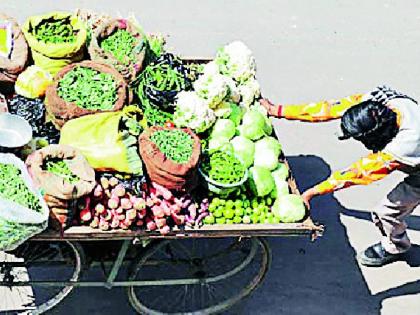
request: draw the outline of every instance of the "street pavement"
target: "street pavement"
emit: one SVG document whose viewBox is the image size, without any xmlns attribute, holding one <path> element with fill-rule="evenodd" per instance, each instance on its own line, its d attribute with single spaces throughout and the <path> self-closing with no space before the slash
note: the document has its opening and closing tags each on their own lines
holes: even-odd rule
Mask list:
<svg viewBox="0 0 420 315">
<path fill-rule="evenodd" d="M 86 8 L 115 15 L 134 13 L 147 32 L 162 32 L 168 39 L 168 46 L 178 53 L 190 56 L 212 56 L 218 47 L 237 39 L 244 41 L 253 51 L 257 60 L 258 76 L 264 96 L 278 103 L 288 104 L 334 98 L 367 91 L 379 84 L 387 84 L 420 100 L 420 2 L 415 0 L 399 1 L 327 0 L 321 1 L 239 0 L 177 1 L 164 0 L 144 1 L 49 1 L 0 0 L 0 10 L 18 18 L 22 23 L 27 16 L 54 10 L 73 10 L 77 8 Z M 270 239 L 273 256 L 272 268 L 262 286 L 251 296 L 232 309 L 228 314 L 255 314 L 368 315 L 383 314 L 420 315 L 420 212 L 418 208 L 409 220 L 409 234 L 415 246 L 407 260 L 376 269 L 360 267 L 355 259 L 355 254 L 379 239 L 379 233 L 370 221 L 369 211 L 404 175 L 395 173 L 384 180 L 365 187 L 357 187 L 314 199 L 312 206 L 312 216 L 327 227 L 324 237 L 313 243 L 305 238 L 286 238 Z M 332 170 L 343 168 L 367 152 L 355 141 L 339 142 L 334 134 L 338 129 L 337 122 L 312 124 L 280 120 L 276 122 L 276 130 L 299 186 L 303 190 L 326 178 Z M 129 314 L 133 313 L 121 289 L 78 289 L 51 313 L 56 314 Z"/>
</svg>

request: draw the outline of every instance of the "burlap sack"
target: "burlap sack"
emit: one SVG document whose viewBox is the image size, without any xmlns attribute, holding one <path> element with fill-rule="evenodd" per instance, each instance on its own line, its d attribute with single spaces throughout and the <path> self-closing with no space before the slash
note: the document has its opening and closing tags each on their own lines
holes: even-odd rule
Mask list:
<svg viewBox="0 0 420 315">
<path fill-rule="evenodd" d="M 148 129 L 141 134 L 139 138 L 139 142 L 140 154 L 146 166 L 147 172 L 151 180 L 169 189 L 176 190 L 190 190 L 196 185 L 197 179 L 197 167 L 201 151 L 201 146 L 200 139 L 189 129 L 181 129 L 189 134 L 194 139 L 193 150 L 190 160 L 187 163 L 181 164 L 176 163 L 169 159 L 159 150 L 157 146 L 150 138 L 155 131 L 171 129 L 176 129 L 164 127 L 155 126 Z"/>
<path fill-rule="evenodd" d="M 59 199 L 68 200 L 77 199 L 88 194 L 94 189 L 95 183 L 95 172 L 81 153 L 72 147 L 63 145 L 50 145 L 34 152 L 27 158 L 26 163 L 29 172 L 35 183 L 47 194 Z M 70 160 L 69 165 L 70 170 L 81 179 L 76 183 L 72 184 L 62 179 L 62 177 L 55 175 L 43 170 L 43 164 L 47 158 L 57 158 Z"/>
<path fill-rule="evenodd" d="M 89 44 L 88 51 L 92 60 L 110 65 L 119 71 L 128 83 L 132 82 L 143 69 L 143 63 L 145 58 L 146 46 L 144 35 L 140 33 L 139 29 L 131 22 L 125 19 L 113 19 L 104 22 L 96 29 L 94 35 L 93 33 Z M 125 64 L 118 60 L 110 53 L 103 50 L 100 46 L 101 41 L 114 33 L 117 29 L 122 29 L 132 34 L 135 38 L 139 39 L 138 52 L 136 55 L 135 62 L 130 62 Z"/>
<path fill-rule="evenodd" d="M 9 86 L 13 85 L 16 80 L 18 75 L 23 71 L 27 63 L 28 59 L 28 45 L 19 25 L 18 24 L 15 19 L 3 14 L 0 14 L 0 20 L 9 21 L 13 23 L 12 27 L 13 35 L 13 44 L 11 54 L 8 58 L 0 57 L 0 87 L 3 91 L 5 85 Z"/>
<path fill-rule="evenodd" d="M 27 19 L 22 28 L 24 34 L 32 53 L 32 58 L 37 66 L 38 66 L 54 75 L 60 70 L 67 65 L 83 60 L 84 56 L 87 33 L 84 23 L 75 16 L 65 12 L 53 12 L 47 14 L 36 16 L 32 16 Z M 69 18 L 72 26 L 76 33 L 74 42 L 56 43 L 46 42 L 39 40 L 34 34 L 34 29 L 40 24 L 47 20 L 57 20 L 66 19 Z"/>
<path fill-rule="evenodd" d="M 89 61 L 83 61 L 83 62 L 72 64 L 65 67 L 55 76 L 53 84 L 48 87 L 46 92 L 45 103 L 47 111 L 55 126 L 60 129 L 64 124 L 68 120 L 79 117 L 104 111 L 100 110 L 90 110 L 82 108 L 71 102 L 67 102 L 58 95 L 57 90 L 60 81 L 64 76 L 67 73 L 78 66 L 88 67 L 101 72 L 112 74 L 118 83 L 117 94 L 117 100 L 112 109 L 106 111 L 117 111 L 121 109 L 127 100 L 130 102 L 127 91 L 127 85 L 122 76 L 113 68 L 107 65 Z"/>
</svg>

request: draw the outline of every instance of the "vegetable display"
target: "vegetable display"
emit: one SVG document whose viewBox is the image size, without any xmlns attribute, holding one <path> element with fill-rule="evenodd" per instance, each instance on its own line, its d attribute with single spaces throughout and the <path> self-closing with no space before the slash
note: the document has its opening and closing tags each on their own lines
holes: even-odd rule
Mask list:
<svg viewBox="0 0 420 315">
<path fill-rule="evenodd" d="M 249 183 L 251 189 L 256 196 L 265 196 L 271 193 L 275 187 L 275 183 L 273 178 L 269 169 L 262 167 L 254 166 L 249 169 L 250 170 Z"/>
<path fill-rule="evenodd" d="M 190 128 L 198 133 L 202 133 L 211 127 L 215 121 L 216 117 L 214 111 L 207 107 L 202 99 L 194 92 L 190 92 L 182 91 L 177 95 L 176 108 L 174 115 L 174 123 L 179 127 L 186 127 Z"/>
<path fill-rule="evenodd" d="M 48 219 L 48 208 L 41 196 L 34 186 L 23 162 L 12 154 L 0 154 L 0 251 L 6 251 L 14 249 L 33 235 L 42 231 L 47 227 Z"/>
<path fill-rule="evenodd" d="M 36 39 L 45 43 L 55 43 L 53 44 L 61 43 L 73 43 L 76 39 L 76 33 L 71 23 L 69 16 L 60 19 L 56 19 L 52 18 L 48 20 L 44 20 L 34 27 L 33 33 Z"/>
<path fill-rule="evenodd" d="M 281 222 L 288 223 L 298 222 L 303 219 L 306 213 L 305 207 L 302 199 L 300 196 L 292 194 L 289 194 L 278 197 L 273 206 L 272 210 L 275 216 L 279 218 Z"/>
<path fill-rule="evenodd" d="M 173 121 L 173 114 L 164 111 L 154 106 L 149 106 L 144 110 L 144 115 L 146 119 L 147 124 L 149 127 L 154 126 L 163 126 L 167 123 Z"/>
<path fill-rule="evenodd" d="M 146 213 L 146 203 L 144 199 L 135 196 L 128 190 L 124 186 L 117 177 L 106 177 L 104 176 L 99 178 L 98 183 L 94 189 L 92 194 L 86 198 L 82 209 L 80 212 L 80 221 L 89 225 L 94 228 L 98 228 L 104 231 L 120 228 L 126 230 L 133 226 L 143 226 Z"/>
<path fill-rule="evenodd" d="M 160 56 L 157 60 L 146 67 L 139 78 L 139 84 L 137 90 L 138 95 L 145 108 L 148 106 L 154 106 L 161 109 L 168 110 L 174 107 L 175 99 L 176 95 L 181 91 L 190 89 L 191 82 L 188 77 L 188 70 L 183 65 L 181 61 L 172 54 L 166 53 Z"/>
<path fill-rule="evenodd" d="M 245 168 L 241 162 L 233 155 L 226 152 L 220 151 L 215 151 L 205 155 L 203 160 L 201 166 L 203 172 L 212 180 L 218 183 L 223 184 L 234 184 L 240 181 L 244 178 L 245 174 Z"/>
<path fill-rule="evenodd" d="M 145 62 L 149 58 L 148 41 L 137 22 L 132 18 L 127 19 L 96 16 L 92 19 L 91 17 L 84 15 L 83 19 L 87 24 L 90 29 L 91 36 L 88 45 L 88 51 L 92 60 L 100 63 L 109 65 L 118 71 L 123 77 L 125 81 L 134 87 L 140 74 L 144 68 Z"/>
<path fill-rule="evenodd" d="M 253 165 L 254 161 L 255 145 L 252 141 L 244 137 L 240 136 L 236 136 L 236 137 L 232 139 L 231 143 L 235 154 L 247 168 Z"/>
<path fill-rule="evenodd" d="M 63 76 L 58 85 L 58 95 L 67 102 L 73 102 L 79 107 L 90 110 L 111 110 L 117 100 L 117 83 L 111 74 L 102 72 L 86 67 L 79 66 L 74 68 Z"/>
<path fill-rule="evenodd" d="M 173 227 L 180 226 L 185 224 L 192 227 L 197 227 L 201 224 L 203 219 L 208 215 L 208 200 L 205 199 L 200 202 L 195 202 L 190 195 L 186 194 L 175 195 L 167 189 L 155 183 L 148 187 L 148 194 L 145 190 L 141 193 L 141 197 L 136 196 L 137 193 L 130 188 L 126 188 L 119 178 L 113 177 L 101 176 L 99 181 L 92 194 L 85 201 L 80 212 L 80 221 L 84 224 L 88 224 L 93 228 L 97 228 L 105 231 L 110 230 L 121 229 L 126 230 L 130 228 L 145 228 L 150 231 L 158 231 L 164 235 L 169 233 Z"/>
<path fill-rule="evenodd" d="M 122 63 L 127 64 L 131 61 L 135 61 L 134 49 L 137 44 L 137 41 L 135 37 L 127 31 L 122 29 L 119 29 L 111 35 L 103 40 L 100 44 L 101 48 L 105 51 L 113 54 L 116 59 Z"/>
<path fill-rule="evenodd" d="M 27 158 L 25 162 L 32 179 L 38 188 L 42 190 L 44 198 L 50 209 L 51 214 L 50 216 L 52 225 L 57 228 L 63 228 L 70 225 L 72 217 L 76 214 L 73 206 L 76 200 L 83 197 L 91 192 L 95 185 L 95 172 L 84 157 L 79 151 L 72 147 L 54 144 L 44 147 L 30 154 Z"/>
<path fill-rule="evenodd" d="M 77 175 L 73 174 L 68 165 L 68 161 L 64 160 L 55 159 L 45 160 L 45 167 L 44 165 L 45 170 L 53 174 L 57 175 L 61 177 L 65 180 L 72 184 L 77 183 L 80 179 Z"/>
<path fill-rule="evenodd" d="M 144 162 L 149 177 L 152 181 L 169 189 L 177 191 L 190 190 L 197 186 L 197 170 L 201 152 L 201 142 L 197 135 L 193 133 L 190 129 L 178 129 L 172 126 L 159 127 L 158 125 L 145 130 L 139 137 L 139 146 L 141 158 Z M 166 139 L 160 138 L 156 144 L 152 138 L 155 133 L 161 131 L 167 131 L 164 133 L 158 133 L 159 137 L 162 135 L 172 133 L 171 142 L 177 138 L 186 140 L 174 147 L 170 147 L 164 142 Z M 190 138 L 189 140 L 185 135 L 178 132 L 186 133 Z M 167 152 L 171 157 L 170 159 L 165 152 Z M 180 151 L 187 149 L 184 153 Z M 161 150 L 157 145 L 160 144 Z M 181 147 L 176 146 L 181 145 Z"/>
<path fill-rule="evenodd" d="M 84 59 L 85 55 L 85 47 L 87 36 L 86 24 L 76 16 L 65 12 L 52 12 L 47 14 L 29 17 L 25 22 L 22 28 L 23 33 L 30 49 L 34 64 L 53 75 L 57 74 L 61 69 L 70 64 Z"/>
<path fill-rule="evenodd" d="M 49 209 L 50 221 L 63 229 L 72 224 L 82 224 L 101 231 L 124 230 L 146 230 L 156 236 L 198 229 L 204 224 L 276 224 L 302 221 L 307 213 L 301 197 L 292 194 L 290 174 L 280 144 L 274 135 L 272 121 L 259 103 L 261 88 L 256 76 L 256 63 L 252 51 L 242 42 L 234 41 L 217 50 L 214 60 L 206 63 L 185 60 L 166 50 L 164 37 L 146 34 L 133 18 L 115 18 L 84 13 L 73 14 L 54 12 L 46 15 L 30 17 L 23 28 L 35 65 L 28 64 L 18 69 L 9 69 L 18 79 L 11 77 L 15 94 L 5 93 L 9 111 L 27 120 L 33 129 L 34 141 L 15 152 L 21 157 L 27 157 L 25 165 L 3 162 L 0 154 L 0 250 L 12 247 L 46 227 Z M 17 25 L 0 18 L 0 54 L 13 55 L 16 48 L 10 38 L 18 34 Z M 33 220 L 34 213 L 43 215 L 43 219 Z M 0 63 L 0 83 L 4 82 L 2 68 Z M 10 204 L 19 209 L 8 212 Z M 42 191 L 42 199 L 34 187 Z M 208 229 L 224 229 L 217 226 Z"/>
<path fill-rule="evenodd" d="M 191 158 L 193 146 L 193 140 L 190 135 L 186 133 L 181 130 L 160 130 L 152 133 L 151 139 L 158 147 L 160 151 L 166 155 L 166 157 L 177 163 L 181 164 L 187 162 Z"/>
<path fill-rule="evenodd" d="M 119 111 L 131 100 L 131 95 L 128 90 L 128 86 L 123 77 L 117 70 L 108 65 L 96 62 L 86 60 L 79 63 L 74 63 L 67 66 L 60 70 L 54 78 L 53 83 L 46 89 L 45 104 L 49 118 L 59 129 L 69 120 L 100 112 Z"/>
<path fill-rule="evenodd" d="M 215 62 L 219 66 L 220 72 L 227 75 L 231 77 L 235 80 L 239 82 L 243 82 L 256 75 L 256 64 L 255 59 L 250 49 L 243 43 L 239 41 L 235 41 L 218 50 Z"/>
<path fill-rule="evenodd" d="M 256 166 L 263 167 L 271 171 L 277 167 L 279 163 L 279 158 L 281 151 L 281 146 L 275 138 L 271 137 L 265 137 L 255 142 L 254 165 Z"/>
<path fill-rule="evenodd" d="M 0 198 L 5 199 L 23 206 L 32 210 L 36 212 L 42 212 L 42 207 L 37 196 L 34 195 L 28 188 L 26 184 L 23 180 L 21 176 L 21 171 L 15 165 L 9 164 L 0 163 Z"/>
<path fill-rule="evenodd" d="M 261 197 L 249 199 L 247 195 L 247 191 L 243 190 L 239 196 L 226 199 L 216 197 L 212 199 L 209 205 L 209 215 L 204 220 L 204 224 L 256 224 L 258 223 L 273 224 L 280 222 L 280 218 L 271 211 L 271 206 L 273 205 L 274 199 L 269 196 L 262 198 Z"/>
</svg>

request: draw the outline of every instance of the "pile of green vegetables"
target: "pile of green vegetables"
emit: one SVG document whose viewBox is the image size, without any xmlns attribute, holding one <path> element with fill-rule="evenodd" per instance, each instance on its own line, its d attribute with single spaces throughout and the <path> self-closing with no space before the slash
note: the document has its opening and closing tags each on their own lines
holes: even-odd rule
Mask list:
<svg viewBox="0 0 420 315">
<path fill-rule="evenodd" d="M 209 209 L 210 215 L 204 219 L 204 223 L 209 224 L 238 224 L 242 223 L 246 224 L 267 223 L 271 224 L 280 222 L 280 219 L 273 214 L 270 209 L 274 201 L 270 196 L 266 197 L 255 197 L 250 200 L 248 192 L 244 189 L 243 189 L 240 195 L 229 199 L 213 198 L 209 205 Z"/>
<path fill-rule="evenodd" d="M 126 65 L 127 65 L 136 60 L 136 49 L 139 45 L 139 40 L 126 30 L 118 29 L 118 30 L 106 38 L 100 43 L 100 47 L 106 52 L 111 53 L 117 60 Z"/>
<path fill-rule="evenodd" d="M 0 249 L 7 249 L 12 246 L 26 239 L 35 233 L 39 232 L 41 228 L 36 225 L 28 225 L 14 222 L 5 220 L 0 217 Z"/>
<path fill-rule="evenodd" d="M 191 157 L 193 149 L 193 140 L 191 136 L 187 133 L 180 130 L 174 129 L 176 130 L 161 130 L 157 131 L 152 134 L 151 139 L 157 146 L 162 153 L 169 159 L 179 164 L 185 163 L 189 161 Z"/>
<path fill-rule="evenodd" d="M 145 109 L 144 114 L 147 120 L 147 125 L 150 126 L 163 126 L 167 123 L 173 121 L 173 114 L 170 113 L 162 110 L 154 106 L 147 106 Z"/>
<path fill-rule="evenodd" d="M 111 110 L 116 102 L 118 97 L 117 94 L 117 83 L 112 74 L 100 72 L 91 68 L 78 66 L 67 73 L 64 76 L 59 82 L 57 91 L 59 96 L 65 101 L 74 103 L 79 107 L 90 110 Z"/>
<path fill-rule="evenodd" d="M 77 175 L 73 174 L 68 165 L 68 160 L 66 160 L 55 158 L 51 158 L 53 159 L 47 159 L 44 163 L 43 169 L 53 174 L 63 178 L 63 179 L 71 184 L 77 183 L 80 179 Z"/>
<path fill-rule="evenodd" d="M 305 217 L 306 213 L 305 207 L 301 197 L 293 194 L 287 194 L 276 198 L 275 196 L 255 197 L 250 200 L 248 193 L 244 188 L 241 194 L 233 198 L 228 199 L 214 198 L 211 201 L 208 209 L 210 214 L 204 220 L 204 224 L 238 224 L 242 223 L 247 224 L 255 224 L 259 223 L 266 224 L 289 223 L 301 221 Z"/>
<path fill-rule="evenodd" d="M 71 24 L 70 17 L 66 17 L 61 19 L 47 19 L 38 24 L 34 29 L 33 33 L 37 40 L 41 41 L 48 44 L 49 43 L 57 44 L 60 43 L 71 43 L 75 42 L 77 33 L 73 28 Z"/>
<path fill-rule="evenodd" d="M 14 165 L 8 164 L 0 163 L 0 198 L 5 199 L 37 212 L 42 212 L 42 207 L 38 198 L 29 190 L 21 175 L 20 169 Z"/>
<path fill-rule="evenodd" d="M 204 173 L 212 180 L 218 183 L 223 184 L 234 184 L 240 182 L 244 178 L 246 169 L 239 159 L 237 159 L 234 155 L 227 152 L 217 150 L 206 154 L 205 154 L 201 164 L 201 168 Z"/>
<path fill-rule="evenodd" d="M 158 59 L 147 66 L 139 78 L 138 84 L 137 93 L 144 106 L 155 106 L 160 109 L 166 110 L 173 109 L 174 103 L 176 96 L 180 91 L 191 89 L 191 83 L 188 77 L 188 71 L 183 65 L 180 59 L 169 53 L 166 53 L 161 55 Z"/>
</svg>

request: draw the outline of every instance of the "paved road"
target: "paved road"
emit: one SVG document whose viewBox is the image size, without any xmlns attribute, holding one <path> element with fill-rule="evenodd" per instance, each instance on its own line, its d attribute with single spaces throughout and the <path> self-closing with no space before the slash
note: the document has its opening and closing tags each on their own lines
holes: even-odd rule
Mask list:
<svg viewBox="0 0 420 315">
<path fill-rule="evenodd" d="M 213 55 L 217 47 L 235 39 L 242 39 L 253 50 L 258 62 L 258 76 L 263 88 L 264 95 L 277 102 L 292 103 L 330 98 L 368 90 L 378 84 L 386 83 L 420 99 L 420 42 L 420 1 L 365 1 L 361 0 L 347 1 L 279 1 L 266 0 L 254 1 L 172 1 L 168 0 L 140 1 L 47 1 L 1 0 L 0 9 L 23 20 L 29 15 L 56 9 L 66 10 L 82 7 L 124 16 L 130 12 L 135 13 L 148 32 L 159 31 L 169 36 L 168 44 L 177 52 L 187 55 Z M 230 314 L 333 314 L 354 315 L 393 314 L 416 315 L 420 313 L 420 248 L 416 245 L 409 260 L 378 269 L 361 268 L 354 259 L 355 253 L 378 239 L 378 234 L 369 220 L 369 210 L 402 176 L 396 174 L 379 183 L 366 187 L 359 187 L 316 199 L 313 204 L 313 216 L 327 226 L 327 232 L 321 240 L 311 243 L 304 239 L 270 239 L 274 255 L 273 267 L 262 287 L 248 299 L 232 310 Z M 342 143 L 335 139 L 336 122 L 313 125 L 296 122 L 279 121 L 277 127 L 278 135 L 290 160 L 300 188 L 304 189 L 328 176 L 330 170 L 343 167 L 366 152 L 357 144 L 350 141 Z M 61 314 L 128 314 L 132 312 L 122 290 L 79 289 L 52 313 Z M 409 221 L 412 241 L 420 246 L 420 210 Z"/>
</svg>

